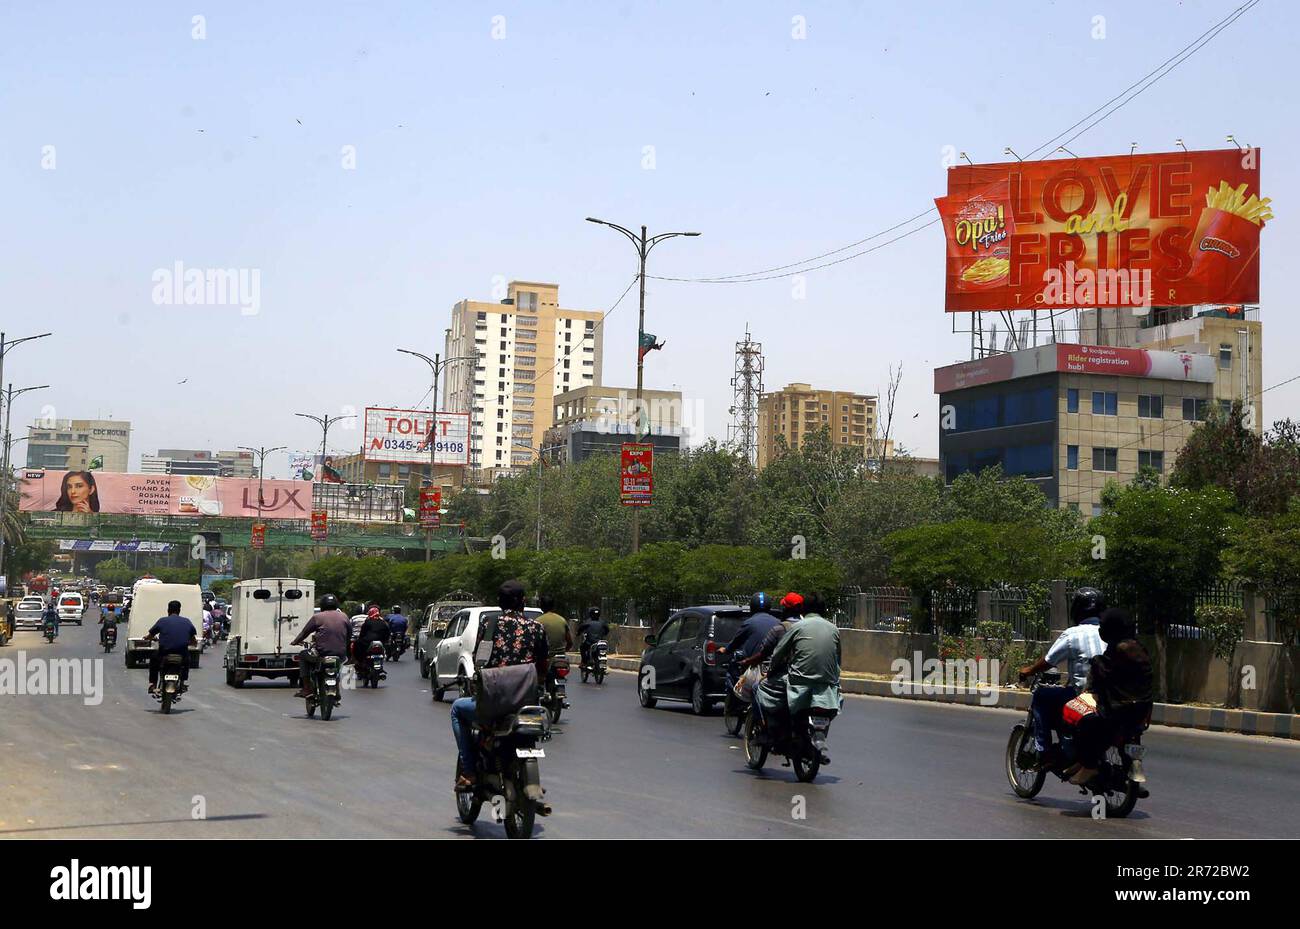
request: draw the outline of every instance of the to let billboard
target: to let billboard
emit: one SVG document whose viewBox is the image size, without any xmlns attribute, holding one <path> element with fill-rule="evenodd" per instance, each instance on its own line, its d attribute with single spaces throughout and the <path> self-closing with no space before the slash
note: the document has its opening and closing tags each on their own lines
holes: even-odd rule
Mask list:
<svg viewBox="0 0 1300 929">
<path fill-rule="evenodd" d="M 442 465 L 467 465 L 469 460 L 469 414 L 371 407 L 366 409 L 363 453 L 366 460 L 403 463 L 414 465 L 428 464 L 430 457 L 429 440 L 433 442 L 434 463 Z"/>
<path fill-rule="evenodd" d="M 1128 155 L 960 166 L 949 169 L 947 196 L 935 200 L 944 224 L 946 245 L 945 306 L 947 312 L 1085 307 L 1141 307 L 1259 302 L 1259 242 L 1261 228 L 1272 216 L 1269 199 L 1260 196 L 1260 150 L 1227 150 Z"/>
</svg>

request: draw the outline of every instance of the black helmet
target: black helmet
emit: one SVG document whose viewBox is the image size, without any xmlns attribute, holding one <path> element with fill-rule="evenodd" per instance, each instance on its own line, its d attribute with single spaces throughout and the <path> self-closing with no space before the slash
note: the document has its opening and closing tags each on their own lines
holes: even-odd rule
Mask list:
<svg viewBox="0 0 1300 929">
<path fill-rule="evenodd" d="M 1095 618 L 1100 616 L 1107 606 L 1104 595 L 1096 588 L 1084 586 L 1077 589 L 1072 598 L 1070 609 L 1070 619 L 1072 624 L 1077 624 L 1086 618 Z"/>
<path fill-rule="evenodd" d="M 1111 607 L 1101 614 L 1099 626 L 1099 634 L 1104 643 L 1113 644 L 1136 637 L 1136 625 L 1132 620 L 1127 611 L 1119 607 Z"/>
<path fill-rule="evenodd" d="M 501 584 L 498 594 L 498 607 L 503 610 L 523 610 L 525 603 L 525 588 L 522 582 L 516 579 L 510 579 Z"/>
<path fill-rule="evenodd" d="M 589 607 L 586 612 L 586 619 L 590 621 L 598 621 L 601 616 L 601 610 L 597 607 Z"/>
<path fill-rule="evenodd" d="M 338 609 L 339 603 L 337 597 L 332 594 L 326 594 L 321 599 L 319 608 L 323 611 Z"/>
<path fill-rule="evenodd" d="M 752 595 L 749 604 L 749 609 L 751 614 L 768 611 L 771 605 L 769 596 L 763 591 L 758 591 Z"/>
<path fill-rule="evenodd" d="M 819 616 L 824 616 L 827 610 L 827 605 L 825 600 L 819 592 L 812 592 L 805 597 L 803 608 L 804 615 L 815 614 Z"/>
</svg>

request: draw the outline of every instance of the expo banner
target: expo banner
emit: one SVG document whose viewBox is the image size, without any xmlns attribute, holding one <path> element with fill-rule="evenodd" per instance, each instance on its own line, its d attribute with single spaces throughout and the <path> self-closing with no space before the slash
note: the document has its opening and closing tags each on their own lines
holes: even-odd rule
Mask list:
<svg viewBox="0 0 1300 929">
<path fill-rule="evenodd" d="M 935 201 L 943 222 L 947 249 L 945 303 L 947 312 L 1085 307 L 1148 307 L 1213 303 L 1257 303 L 1259 299 L 1259 240 L 1262 227 L 1272 216 L 1269 198 L 1260 196 L 1260 150 L 1220 150 L 954 166 L 948 172 L 948 195 Z"/>
<path fill-rule="evenodd" d="M 371 461 L 395 462 L 415 465 L 428 464 L 430 456 L 428 441 L 432 431 L 434 462 L 441 465 L 467 465 L 469 460 L 469 414 L 383 408 L 367 408 L 365 414 L 364 459 Z"/>
<path fill-rule="evenodd" d="M 312 498 L 311 486 L 296 481 L 223 478 L 210 476 L 137 474 L 97 471 L 61 471 L 26 469 L 20 473 L 20 510 L 35 512 L 52 512 L 240 517 L 255 517 L 259 515 L 258 496 L 260 482 L 262 497 L 261 516 L 280 519 L 307 519 L 310 514 Z"/>
<path fill-rule="evenodd" d="M 621 482 L 621 501 L 623 505 L 651 505 L 653 490 L 653 445 L 648 443 L 622 443 L 620 476 Z"/>
</svg>

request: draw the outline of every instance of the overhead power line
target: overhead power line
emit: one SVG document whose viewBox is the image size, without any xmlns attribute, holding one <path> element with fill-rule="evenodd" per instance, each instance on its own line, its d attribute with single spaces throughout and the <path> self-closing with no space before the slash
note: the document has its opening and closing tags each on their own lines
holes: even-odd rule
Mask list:
<svg viewBox="0 0 1300 929">
<path fill-rule="evenodd" d="M 1208 44 L 1230 25 L 1258 4 L 1261 0 L 1248 0 L 1194 39 L 1151 71 L 1050 139 L 1030 151 L 1026 157 L 1030 158 L 1047 148 L 1094 116 L 1101 115 L 1065 140 L 1059 147 L 1069 144 L 1098 125 L 1162 79 Z M 747 283 L 792 277 L 800 274 L 823 269 L 864 256 L 885 246 L 901 240 L 937 222 L 938 218 L 878 245 L 830 262 L 814 265 L 812 263 L 855 247 L 904 227 L 934 211 L 932 206 L 924 211 L 880 231 L 836 249 L 798 261 L 746 273 L 689 277 L 647 275 L 648 279 L 687 283 Z"/>
</svg>

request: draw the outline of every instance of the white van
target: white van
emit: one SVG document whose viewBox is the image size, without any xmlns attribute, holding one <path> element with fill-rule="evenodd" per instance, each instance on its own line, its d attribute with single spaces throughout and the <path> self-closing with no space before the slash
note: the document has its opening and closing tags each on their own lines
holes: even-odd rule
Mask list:
<svg viewBox="0 0 1300 929">
<path fill-rule="evenodd" d="M 234 585 L 231 601 L 231 629 L 225 657 L 226 684 L 240 688 L 250 677 L 286 678 L 295 687 L 300 682 L 297 657 L 302 647 L 290 644 L 315 612 L 315 581 L 301 578 L 261 578 L 241 581 Z"/>
<path fill-rule="evenodd" d="M 153 582 L 137 584 L 131 601 L 126 633 L 125 662 L 127 667 L 147 667 L 152 653 L 157 647 L 156 642 L 145 642 L 144 638 L 155 623 L 167 614 L 168 602 L 175 600 L 181 603 L 180 614 L 193 622 L 197 634 L 201 636 L 203 608 L 200 586 L 196 584 L 172 584 Z M 201 650 L 197 645 L 190 648 L 190 667 L 198 668 Z"/>
</svg>

